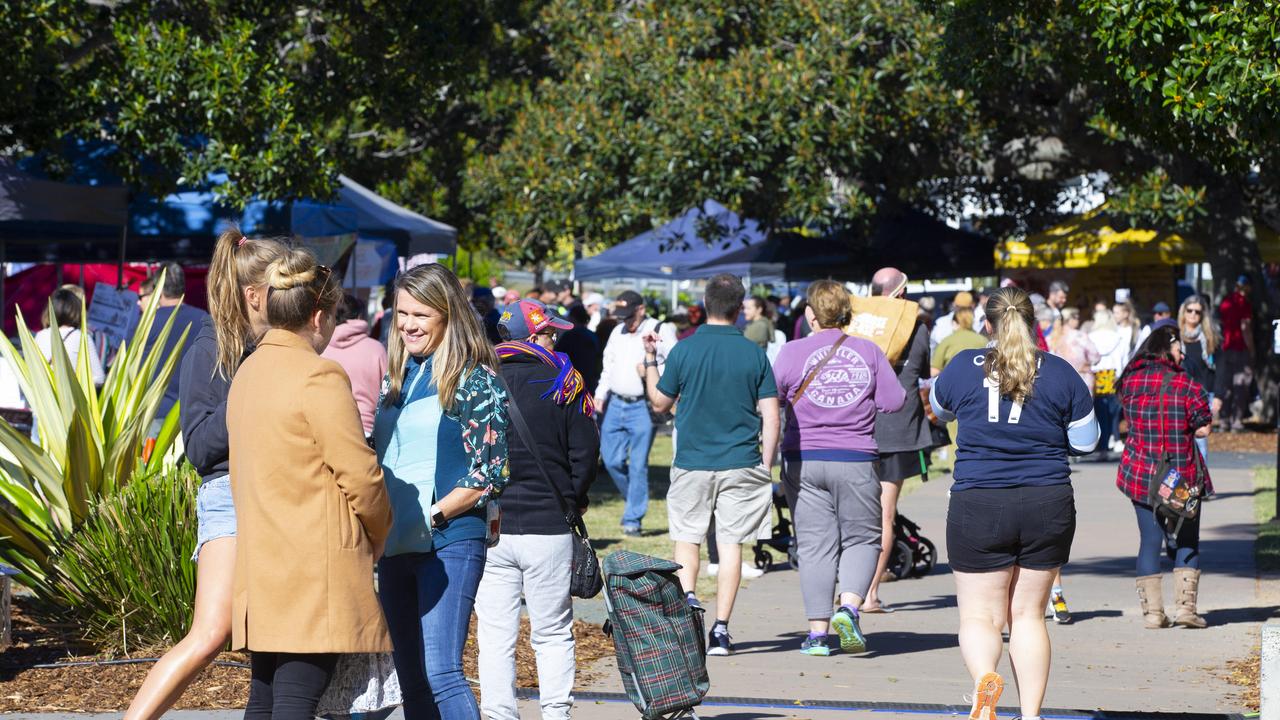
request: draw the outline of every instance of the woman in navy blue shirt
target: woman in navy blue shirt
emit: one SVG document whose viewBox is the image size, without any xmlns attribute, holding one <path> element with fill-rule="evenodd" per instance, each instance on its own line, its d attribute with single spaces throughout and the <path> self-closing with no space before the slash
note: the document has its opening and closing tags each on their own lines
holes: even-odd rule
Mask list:
<svg viewBox="0 0 1280 720">
<path fill-rule="evenodd" d="M 995 670 L 1003 649 L 1002 630 L 1010 626 L 1010 659 L 1015 670 L 1023 720 L 1038 720 L 1048 678 L 1051 651 L 1043 613 L 1056 571 L 1067 562 L 1075 529 L 1075 512 L 1068 456 L 1092 453 L 1099 435 L 1090 392 L 1074 369 L 1062 359 L 1036 349 L 1034 310 L 1027 294 L 1018 288 L 1003 288 L 986 304 L 986 318 L 996 338 L 989 348 L 963 351 L 952 360 L 934 384 L 930 401 L 939 418 L 959 420 L 956 460 L 948 515 L 947 553 L 955 577 L 961 622 L 959 636 L 962 654 L 976 685 L 972 719 L 991 720 L 1004 683 Z"/>
</svg>

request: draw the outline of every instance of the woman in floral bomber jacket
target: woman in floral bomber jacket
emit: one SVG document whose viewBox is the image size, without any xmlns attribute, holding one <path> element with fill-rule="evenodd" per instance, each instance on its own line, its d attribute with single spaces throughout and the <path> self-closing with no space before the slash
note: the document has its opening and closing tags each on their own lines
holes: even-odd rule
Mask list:
<svg viewBox="0 0 1280 720">
<path fill-rule="evenodd" d="M 507 483 L 507 398 L 495 375 L 496 356 L 457 279 L 440 265 L 419 266 L 402 274 L 395 283 L 394 329 L 389 338 L 389 368 L 374 424 L 374 439 L 395 516 L 379 572 L 380 595 L 394 647 L 394 657 L 404 698 L 405 719 L 478 720 L 479 709 L 462 670 L 462 653 L 486 556 L 487 508 Z"/>
<path fill-rule="evenodd" d="M 1197 458 L 1194 438 L 1208 436 L 1211 416 L 1206 390 L 1182 369 L 1182 350 L 1177 325 L 1168 320 L 1168 325 L 1158 325 L 1130 362 L 1121 379 L 1119 392 L 1121 405 L 1130 429 L 1118 474 L 1117 486 L 1133 503 L 1140 535 L 1136 582 L 1147 628 L 1160 628 L 1170 625 L 1163 607 L 1159 552 L 1163 545 L 1173 563 L 1177 612 L 1172 624 L 1199 629 L 1207 624 L 1196 611 L 1199 579 L 1199 518 L 1184 520 L 1176 534 L 1169 531 L 1155 514 L 1147 492 L 1164 452 L 1168 451 L 1178 472 L 1200 487 L 1202 498 L 1212 494 L 1213 487 L 1205 465 Z"/>
</svg>

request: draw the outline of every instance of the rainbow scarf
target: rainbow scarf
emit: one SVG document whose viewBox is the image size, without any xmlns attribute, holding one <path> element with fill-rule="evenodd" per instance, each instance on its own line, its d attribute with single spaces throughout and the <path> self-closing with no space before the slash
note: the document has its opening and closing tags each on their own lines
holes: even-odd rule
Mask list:
<svg viewBox="0 0 1280 720">
<path fill-rule="evenodd" d="M 577 400 L 581 402 L 581 410 L 588 418 L 594 415 L 594 407 L 590 395 L 586 390 L 583 378 L 579 371 L 573 368 L 566 354 L 550 351 L 540 346 L 525 342 L 511 341 L 496 345 L 495 350 L 500 360 L 518 356 L 530 356 L 538 358 L 542 363 L 558 370 L 558 375 L 554 380 L 538 381 L 552 383 L 552 387 L 540 396 L 544 399 L 550 397 L 557 405 L 566 405 Z"/>
</svg>

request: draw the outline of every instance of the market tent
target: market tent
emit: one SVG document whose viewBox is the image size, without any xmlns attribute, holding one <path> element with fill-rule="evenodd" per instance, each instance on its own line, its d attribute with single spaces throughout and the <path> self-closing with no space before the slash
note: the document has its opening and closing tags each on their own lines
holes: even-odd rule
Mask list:
<svg viewBox="0 0 1280 720">
<path fill-rule="evenodd" d="M 753 282 L 801 282 L 830 277 L 848 281 L 868 281 L 878 267 L 895 266 L 913 278 L 970 277 L 991 275 L 994 271 L 990 256 L 994 241 L 982 235 L 953 228 L 917 210 L 908 209 L 883 215 L 876 221 L 872 236 L 860 238 L 848 229 L 819 237 L 795 233 L 776 233 L 763 243 L 731 252 L 694 269 L 694 277 L 703 277 L 724 271 L 751 278 Z"/>
<path fill-rule="evenodd" d="M 672 280 L 704 277 L 694 269 L 742 247 L 763 243 L 768 234 L 753 220 L 743 219 L 715 201 L 707 200 L 699 207 L 692 208 L 667 224 L 636 236 L 594 256 L 575 262 L 574 277 L 578 280 L 596 280 L 610 278 L 643 278 Z"/>
<path fill-rule="evenodd" d="M 1193 264 L 1206 262 L 1206 255 L 1201 244 L 1176 233 L 1153 229 L 1125 228 L 1100 209 L 1076 217 L 1020 240 L 1008 239 L 998 244 L 995 251 L 995 263 L 999 269 L 1073 269 Z M 1264 262 L 1280 262 L 1280 237 L 1264 222 L 1254 224 L 1257 229 L 1259 250 Z"/>
<path fill-rule="evenodd" d="M 4 332 L 8 338 L 16 334 L 16 321 L 15 306 L 20 309 L 29 328 L 34 332 L 42 326 L 40 314 L 45 308 L 51 294 L 61 284 L 82 285 L 86 294 L 86 303 L 91 306 L 95 289 L 98 283 L 115 286 L 120 278 L 125 288 L 136 290 L 138 285 L 153 270 L 145 263 L 127 263 L 122 270 L 114 263 L 40 263 L 6 277 L 4 324 Z M 183 267 L 186 287 L 185 302 L 203 309 L 207 308 L 206 284 L 207 268 L 198 266 Z"/>
<path fill-rule="evenodd" d="M 355 210 L 360 239 L 378 239 L 394 241 L 400 254 L 406 256 L 428 253 L 451 255 L 456 251 L 457 230 L 451 226 L 429 218 L 396 204 L 342 174 L 339 178 L 338 204 Z"/>
<path fill-rule="evenodd" d="M 234 223 L 246 234 L 292 236 L 316 250 L 322 262 L 333 263 L 354 242 L 357 229 L 357 214 L 353 209 L 336 205 L 303 200 L 285 201 L 250 201 L 242 211 L 224 204 L 211 188 L 182 190 L 160 198 L 146 196 L 137 198 L 129 205 L 129 257 L 141 259 L 168 259 L 208 262 L 218 235 L 228 225 Z M 209 181 L 211 187 L 226 181 L 226 175 L 214 174 Z"/>
<path fill-rule="evenodd" d="M 117 260 L 123 230 L 127 221 L 127 191 L 121 186 L 102 186 L 56 182 L 27 173 L 12 164 L 0 164 L 0 262 L 49 262 L 69 257 L 77 259 L 92 256 L 107 260 Z"/>
</svg>

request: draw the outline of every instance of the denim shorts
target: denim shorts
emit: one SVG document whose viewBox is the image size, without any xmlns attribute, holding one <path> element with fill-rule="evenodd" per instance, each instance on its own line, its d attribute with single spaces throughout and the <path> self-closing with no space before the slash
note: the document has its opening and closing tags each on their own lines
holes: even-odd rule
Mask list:
<svg viewBox="0 0 1280 720">
<path fill-rule="evenodd" d="M 236 535 L 236 518 L 229 475 L 224 475 L 204 482 L 199 488 L 197 498 L 197 544 L 191 561 L 198 561 L 199 553 L 204 544 L 212 540 Z"/>
</svg>

